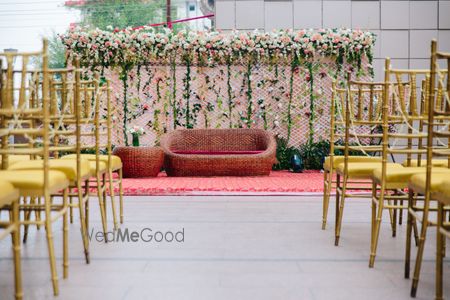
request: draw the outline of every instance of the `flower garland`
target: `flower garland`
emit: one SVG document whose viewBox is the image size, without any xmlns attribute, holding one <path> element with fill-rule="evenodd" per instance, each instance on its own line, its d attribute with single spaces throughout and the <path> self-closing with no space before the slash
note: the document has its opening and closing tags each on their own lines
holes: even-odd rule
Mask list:
<svg viewBox="0 0 450 300">
<path fill-rule="evenodd" d="M 230 57 L 235 63 L 245 61 L 249 56 L 254 57 L 256 61 L 277 59 L 295 54 L 298 58 L 310 58 L 318 56 L 329 57 L 335 57 L 337 63 L 341 63 L 345 60 L 359 66 L 364 55 L 371 61 L 375 37 L 373 33 L 359 30 L 343 29 L 297 30 L 283 30 L 268 32 L 245 32 L 233 31 L 229 33 L 224 33 L 216 31 L 202 31 L 196 32 L 183 30 L 176 33 L 168 29 L 162 32 L 156 32 L 152 27 L 145 27 L 135 30 L 128 28 L 124 30 L 102 30 L 98 29 L 90 30 L 80 27 L 71 27 L 67 33 L 60 35 L 61 40 L 68 51 L 69 58 L 79 57 L 83 66 L 94 68 L 116 67 L 144 65 L 150 62 L 170 63 L 170 57 L 194 57 L 203 64 L 208 65 L 223 63 Z"/>
</svg>

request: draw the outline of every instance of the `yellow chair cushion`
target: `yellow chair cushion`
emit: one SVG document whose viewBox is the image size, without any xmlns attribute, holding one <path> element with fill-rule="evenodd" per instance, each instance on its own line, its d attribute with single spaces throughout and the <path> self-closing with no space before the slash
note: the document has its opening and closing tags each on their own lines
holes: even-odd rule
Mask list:
<svg viewBox="0 0 450 300">
<path fill-rule="evenodd" d="M 415 192 L 419 193 L 424 194 L 426 189 L 426 173 L 424 172 L 421 174 L 417 174 L 412 176 L 409 181 L 408 187 L 412 189 Z M 431 192 L 433 193 L 437 191 L 442 182 L 449 178 L 449 174 L 441 171 L 442 170 L 437 170 L 433 169 L 431 177 L 431 184 L 430 189 L 431 187 Z M 450 174 L 450 169 L 449 172 Z"/>
<path fill-rule="evenodd" d="M 427 168 L 419 167 L 410 167 L 406 168 L 396 169 L 387 170 L 386 175 L 386 187 L 389 189 L 402 189 L 408 187 L 408 184 L 411 178 L 415 175 L 425 174 Z M 378 183 L 381 183 L 382 179 L 382 168 L 378 168 L 373 171 L 373 175 L 372 179 Z M 446 168 L 434 168 L 432 172 L 441 173 L 450 173 L 450 170 Z"/>
<path fill-rule="evenodd" d="M 28 170 L 24 171 L 12 170 L 0 170 L 0 180 L 6 181 L 12 184 L 16 188 L 20 190 L 20 196 L 34 196 L 43 195 L 44 181 L 44 171 L 40 170 Z M 64 173 L 60 171 L 54 171 L 50 170 L 48 174 L 49 174 L 49 192 L 54 194 L 63 189 L 69 186 L 69 181 Z"/>
<path fill-rule="evenodd" d="M 448 166 L 448 160 L 446 159 L 432 159 L 432 166 L 436 167 L 440 167 L 447 168 Z M 418 165 L 418 160 L 416 159 L 412 159 L 410 163 L 410 167 L 417 167 Z M 419 167 L 426 167 L 427 163 L 427 161 L 428 160 L 425 159 L 421 160 L 421 166 Z M 407 167 L 407 160 L 406 160 L 401 164 L 405 167 Z"/>
<path fill-rule="evenodd" d="M 445 178 L 437 188 L 437 190 L 434 194 L 435 199 L 436 199 L 445 205 L 450 205 L 450 180 Z"/>
<path fill-rule="evenodd" d="M 349 156 L 349 162 L 380 162 L 381 164 L 381 157 L 361 156 Z M 333 156 L 333 166 L 334 170 L 339 164 L 344 163 L 344 156 Z M 326 170 L 330 170 L 330 163 L 331 157 L 329 156 L 327 157 L 326 157 L 324 162 L 323 167 Z"/>
<path fill-rule="evenodd" d="M 0 208 L 6 205 L 8 205 L 19 198 L 19 193 L 17 189 L 10 183 L 6 181 L 0 181 L 0 192 L 1 190 L 0 197 Z"/>
<path fill-rule="evenodd" d="M 50 170 L 55 170 L 63 172 L 71 182 L 77 180 L 77 168 L 76 161 L 74 160 L 51 159 L 49 162 L 49 166 Z M 8 170 L 43 170 L 43 160 L 31 160 L 29 161 L 24 161 L 18 162 L 9 167 Z M 81 162 L 81 178 L 85 179 L 90 177 L 91 173 L 90 172 L 91 168 L 88 160 L 83 159 Z"/>
<path fill-rule="evenodd" d="M 355 179 L 371 179 L 374 170 L 381 167 L 381 162 L 356 162 L 354 163 L 348 163 L 347 177 Z M 344 175 L 345 164 L 342 163 L 337 166 L 336 170 L 339 175 Z M 387 165 L 389 169 L 394 168 L 404 168 L 400 164 L 388 163 Z"/>
<path fill-rule="evenodd" d="M 8 155 L 8 167 L 9 167 L 13 165 L 18 162 L 25 161 L 29 161 L 30 159 L 30 155 Z M 0 156 L 0 169 L 2 165 L 1 158 L 1 154 Z"/>
<path fill-rule="evenodd" d="M 105 173 L 109 170 L 107 168 L 107 163 L 100 161 L 99 164 L 99 168 L 98 172 L 101 173 Z M 90 171 L 93 176 L 97 173 L 96 162 L 97 161 L 89 161 L 90 169 Z"/>
<path fill-rule="evenodd" d="M 112 170 L 117 170 L 121 168 L 122 168 L 122 162 L 119 156 L 113 155 L 111 155 L 111 158 Z M 94 154 L 81 154 L 81 159 L 86 159 L 91 161 L 95 161 L 96 159 L 96 155 Z M 99 155 L 100 161 L 104 161 L 107 165 L 108 161 L 108 155 Z M 64 159 L 76 159 L 76 154 L 70 154 L 63 157 L 61 158 Z"/>
</svg>

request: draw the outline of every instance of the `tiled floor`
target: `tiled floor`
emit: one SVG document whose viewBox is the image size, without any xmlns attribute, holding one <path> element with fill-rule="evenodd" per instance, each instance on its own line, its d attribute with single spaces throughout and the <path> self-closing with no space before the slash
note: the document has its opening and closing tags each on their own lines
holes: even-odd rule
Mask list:
<svg viewBox="0 0 450 300">
<path fill-rule="evenodd" d="M 334 227 L 332 222 L 326 231 L 320 230 L 322 209 L 320 196 L 263 196 L 255 197 L 235 196 L 193 197 L 126 197 L 125 223 L 121 228 L 140 231 L 145 228 L 150 228 L 154 231 L 178 231 L 184 228 L 184 243 L 132 242 L 122 242 L 104 243 L 92 241 L 91 247 L 92 261 L 89 266 L 84 263 L 77 223 L 70 226 L 70 272 L 68 280 L 60 279 L 60 296 L 56 298 L 52 296 L 44 232 L 33 229 L 27 245 L 23 247 L 23 262 L 25 299 L 257 299 L 409 299 L 410 280 L 403 279 L 403 266 L 405 225 L 401 226 L 397 238 L 391 238 L 388 223 L 383 224 L 378 259 L 374 269 L 368 269 L 369 239 L 369 203 L 365 200 L 348 201 L 340 247 L 333 246 Z M 432 299 L 434 295 L 434 229 L 429 236 L 421 280 L 417 299 Z M 0 299 L 12 299 L 13 286 L 11 253 L 8 239 L 0 242 Z M 100 229 L 99 216 L 95 199 L 91 203 L 91 222 L 95 232 Z M 61 223 L 55 225 L 58 266 L 61 266 Z M 445 294 L 450 298 L 450 279 L 446 280 Z M 450 264 L 447 259 L 444 269 L 448 279 L 450 272 Z M 329 219 L 334 220 L 333 209 L 331 205 Z"/>
</svg>

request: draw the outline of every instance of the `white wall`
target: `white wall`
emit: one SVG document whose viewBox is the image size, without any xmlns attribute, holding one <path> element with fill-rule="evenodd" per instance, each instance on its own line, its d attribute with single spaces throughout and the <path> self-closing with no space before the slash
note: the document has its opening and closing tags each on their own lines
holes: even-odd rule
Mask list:
<svg viewBox="0 0 450 300">
<path fill-rule="evenodd" d="M 216 29 L 236 29 L 245 30 L 262 29 L 267 30 L 292 28 L 296 29 L 310 28 L 347 27 L 358 29 L 367 29 L 377 34 L 377 41 L 374 56 L 374 63 L 376 80 L 382 79 L 384 57 L 392 57 L 392 66 L 398 68 L 423 68 L 429 66 L 429 50 L 431 38 L 438 38 L 440 49 L 450 51 L 450 0 L 410 1 L 394 1 L 388 0 L 377 1 L 365 0 L 361 1 L 339 0 L 304 0 L 282 1 L 247 0 L 216 0 Z"/>
</svg>

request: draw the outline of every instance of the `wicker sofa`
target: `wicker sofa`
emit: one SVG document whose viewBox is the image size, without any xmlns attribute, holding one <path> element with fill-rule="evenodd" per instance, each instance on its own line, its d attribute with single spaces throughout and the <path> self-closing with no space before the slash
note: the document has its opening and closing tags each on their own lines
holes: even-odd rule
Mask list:
<svg viewBox="0 0 450 300">
<path fill-rule="evenodd" d="M 256 176 L 269 175 L 272 167 L 276 160 L 276 142 L 273 136 L 269 132 L 259 129 L 185 129 L 181 130 L 176 130 L 163 136 L 161 140 L 161 145 L 165 153 L 164 168 L 169 176 Z"/>
</svg>

